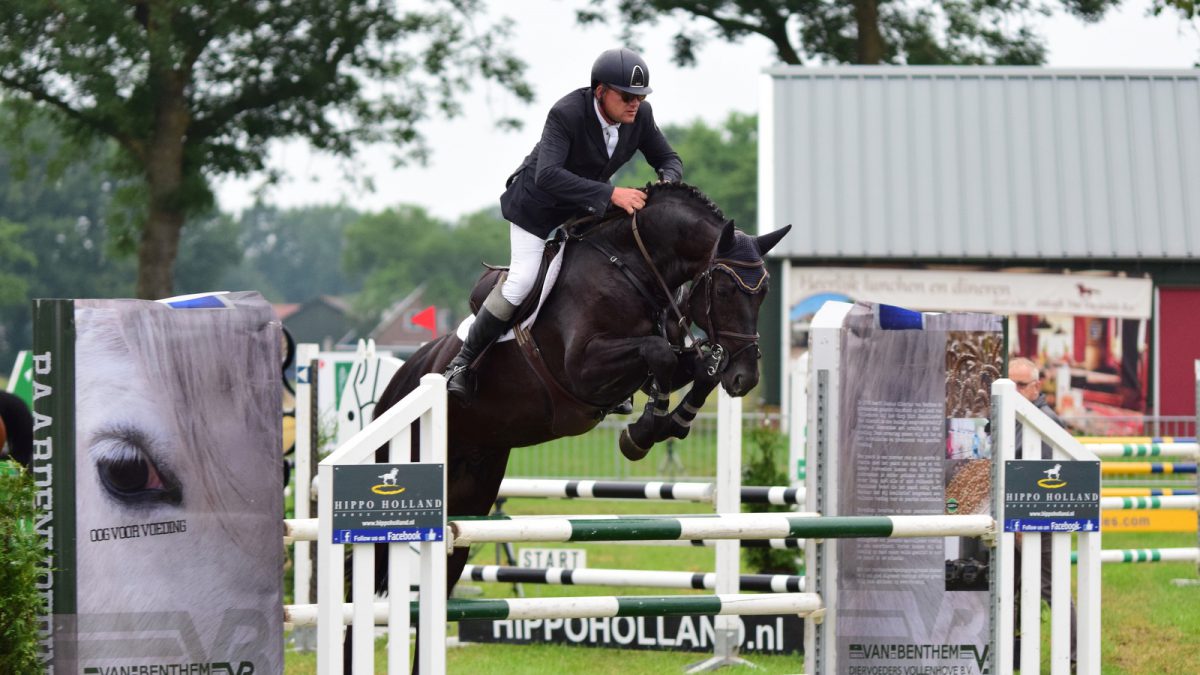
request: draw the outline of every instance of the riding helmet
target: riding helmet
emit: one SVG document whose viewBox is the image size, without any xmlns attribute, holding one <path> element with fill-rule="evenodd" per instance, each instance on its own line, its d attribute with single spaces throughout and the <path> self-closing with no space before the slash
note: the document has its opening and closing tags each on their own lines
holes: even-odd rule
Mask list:
<svg viewBox="0 0 1200 675">
<path fill-rule="evenodd" d="M 620 91 L 641 95 L 646 95 L 652 92 L 649 82 L 649 72 L 645 61 L 635 52 L 626 48 L 619 48 L 605 51 L 597 57 L 592 67 L 591 74 L 592 87 L 602 83 Z"/>
</svg>

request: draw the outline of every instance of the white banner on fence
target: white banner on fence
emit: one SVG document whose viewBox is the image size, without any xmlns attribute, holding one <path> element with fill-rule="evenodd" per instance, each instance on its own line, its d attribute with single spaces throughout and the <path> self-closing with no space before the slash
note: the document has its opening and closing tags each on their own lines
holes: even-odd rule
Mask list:
<svg viewBox="0 0 1200 675">
<path fill-rule="evenodd" d="M 1147 319 L 1151 316 L 1153 284 L 1149 278 L 1110 277 L 1079 274 L 1035 274 L 1023 273 L 794 266 L 790 273 L 791 285 L 790 305 L 795 304 L 820 293 L 839 293 L 857 301 L 885 303 L 924 311 L 980 312 L 1002 314 L 1053 314 L 1140 319 Z"/>
</svg>

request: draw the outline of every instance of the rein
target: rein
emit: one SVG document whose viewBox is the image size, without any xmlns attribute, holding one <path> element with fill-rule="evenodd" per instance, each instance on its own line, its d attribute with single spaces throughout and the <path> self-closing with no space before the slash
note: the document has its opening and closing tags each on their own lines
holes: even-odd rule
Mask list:
<svg viewBox="0 0 1200 675">
<path fill-rule="evenodd" d="M 641 238 L 636 222 L 637 216 L 636 210 L 631 218 L 631 229 L 638 248 L 668 300 L 670 306 L 682 327 L 685 321 L 684 316 L 665 281 L 659 272 Z M 710 254 L 707 268 L 712 265 L 715 254 L 715 243 L 713 250 Z"/>
</svg>

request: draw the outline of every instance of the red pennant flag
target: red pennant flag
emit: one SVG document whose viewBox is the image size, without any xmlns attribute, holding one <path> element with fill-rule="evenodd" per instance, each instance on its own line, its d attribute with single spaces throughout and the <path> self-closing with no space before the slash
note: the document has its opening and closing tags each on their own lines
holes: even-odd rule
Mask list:
<svg viewBox="0 0 1200 675">
<path fill-rule="evenodd" d="M 437 334 L 436 306 L 430 306 L 425 309 L 412 316 L 412 323 L 417 326 L 429 329 L 435 338 Z"/>
</svg>

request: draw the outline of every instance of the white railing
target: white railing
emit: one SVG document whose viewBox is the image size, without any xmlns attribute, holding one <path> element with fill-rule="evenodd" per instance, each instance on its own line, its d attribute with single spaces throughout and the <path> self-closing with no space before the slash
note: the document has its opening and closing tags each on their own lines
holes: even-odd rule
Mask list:
<svg viewBox="0 0 1200 675">
<path fill-rule="evenodd" d="M 390 463 L 407 463 L 411 460 L 411 426 L 418 423 L 420 439 L 419 456 L 420 462 L 446 463 L 447 415 L 445 379 L 439 374 L 424 375 L 418 388 L 321 461 L 318 469 L 322 486 L 332 486 L 334 466 L 373 463 L 376 450 L 390 442 Z M 333 543 L 332 519 L 333 503 L 332 489 L 323 489 L 318 496 L 318 545 L 317 671 L 323 675 L 342 675 L 344 545 Z M 446 603 L 445 594 L 447 553 L 445 541 L 420 542 L 420 601 L 418 653 L 422 673 L 445 674 Z M 374 590 L 374 544 L 352 544 L 353 593 L 352 650 L 355 674 L 374 672 L 375 603 Z M 388 601 L 388 674 L 409 672 L 409 593 L 392 592 Z M 389 546 L 389 589 L 409 589 L 410 543 L 394 543 Z"/>
<path fill-rule="evenodd" d="M 1101 548 L 1099 529 L 1093 532 L 1079 532 L 1077 576 L 1078 597 L 1077 626 L 1071 626 L 1071 532 L 1051 533 L 1051 631 L 1050 670 L 1053 675 L 1070 674 L 1070 644 L 1072 631 L 1077 633 L 1078 674 L 1096 675 L 1100 674 Z M 1052 420 L 1019 394 L 1012 380 L 1002 379 L 992 384 L 994 477 L 993 486 L 993 512 L 999 525 L 1003 525 L 1005 491 L 1003 463 L 1011 459 L 1042 459 L 1042 442 L 1052 447 L 1052 459 L 1066 461 L 1098 461 L 1096 457 Z M 1001 532 L 997 556 L 1000 592 L 993 595 L 995 606 L 993 630 L 998 673 L 1011 673 L 1013 666 L 1013 618 L 1014 572 L 1021 575 L 1021 643 L 1020 662 L 1024 669 L 1032 671 L 1041 658 L 1041 536 L 1023 536 L 1021 570 L 1013 570 L 1015 533 Z M 1023 425 L 1022 448 L 1016 448 L 1014 441 L 1017 422 Z"/>
</svg>

